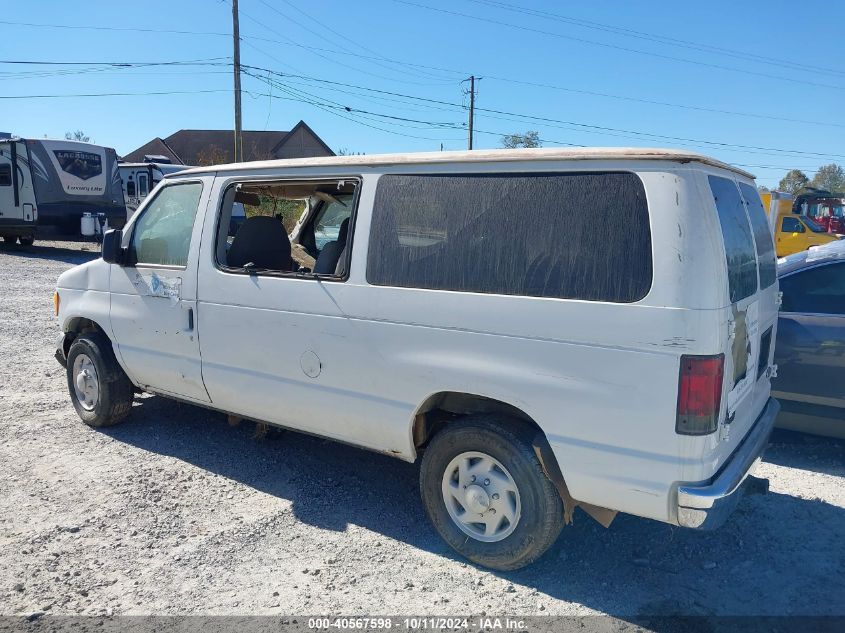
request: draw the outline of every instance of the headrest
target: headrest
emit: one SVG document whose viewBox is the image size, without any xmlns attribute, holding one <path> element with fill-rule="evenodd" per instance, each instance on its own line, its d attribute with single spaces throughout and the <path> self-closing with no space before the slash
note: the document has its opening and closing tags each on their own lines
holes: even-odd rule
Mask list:
<svg viewBox="0 0 845 633">
<path fill-rule="evenodd" d="M 271 270 L 288 271 L 292 269 L 291 256 L 291 245 L 283 223 L 275 217 L 267 216 L 253 216 L 244 221 L 234 238 L 227 256 L 227 262 L 229 266 L 239 268 L 250 262 L 258 268 L 263 268 Z"/>
</svg>

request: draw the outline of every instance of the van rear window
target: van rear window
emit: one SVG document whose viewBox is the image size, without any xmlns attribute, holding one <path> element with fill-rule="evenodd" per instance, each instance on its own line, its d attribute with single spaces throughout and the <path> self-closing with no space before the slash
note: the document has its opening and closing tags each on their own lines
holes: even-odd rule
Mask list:
<svg viewBox="0 0 845 633">
<path fill-rule="evenodd" d="M 772 232 L 759 194 L 755 188 L 745 183 L 739 183 L 741 194 L 747 205 L 748 215 L 753 231 L 757 252 L 760 285 L 761 289 L 769 288 L 777 279 L 777 267 Z"/>
<path fill-rule="evenodd" d="M 652 255 L 648 208 L 643 185 L 634 173 L 595 173 L 434 175 L 387 175 L 380 177 L 375 198 L 366 277 L 371 284 L 471 292 L 562 298 L 626 303 L 640 300 L 648 293 L 652 282 Z"/>
<path fill-rule="evenodd" d="M 712 175 L 708 177 L 711 190 L 714 197 L 722 232 L 725 248 L 728 273 L 730 301 L 735 303 L 754 294 L 757 290 L 757 267 L 754 241 L 743 201 L 733 180 Z"/>
</svg>

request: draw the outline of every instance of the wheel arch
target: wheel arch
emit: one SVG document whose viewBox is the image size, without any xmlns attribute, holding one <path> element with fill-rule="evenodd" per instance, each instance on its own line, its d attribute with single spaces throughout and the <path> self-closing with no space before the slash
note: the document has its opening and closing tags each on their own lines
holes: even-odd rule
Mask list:
<svg viewBox="0 0 845 633">
<path fill-rule="evenodd" d="M 442 391 L 430 395 L 420 404 L 415 413 L 411 432 L 414 452 L 420 452 L 436 434 L 451 422 L 467 415 L 476 414 L 490 414 L 502 417 L 528 431 L 533 431 L 533 445 L 535 453 L 546 475 L 555 486 L 564 504 L 564 519 L 567 524 L 572 522 L 572 516 L 575 508 L 580 506 L 585 512 L 605 527 L 609 527 L 617 511 L 592 505 L 574 499 L 569 492 L 562 469 L 543 429 L 530 415 L 516 405 L 494 398 L 481 395 L 454 391 Z"/>
<path fill-rule="evenodd" d="M 440 391 L 430 395 L 419 405 L 414 414 L 411 433 L 414 450 L 423 449 L 433 437 L 449 422 L 463 416 L 473 414 L 494 414 L 513 420 L 515 424 L 531 427 L 536 431 L 542 432 L 541 428 L 533 418 L 517 406 L 502 400 L 482 395 L 456 391 Z"/>
<path fill-rule="evenodd" d="M 65 357 L 67 357 L 68 352 L 73 342 L 79 335 L 87 333 L 100 333 L 111 342 L 111 340 L 106 331 L 101 325 L 94 320 L 86 317 L 77 316 L 69 318 L 66 322 L 63 329 L 65 334 L 62 344 Z"/>
</svg>

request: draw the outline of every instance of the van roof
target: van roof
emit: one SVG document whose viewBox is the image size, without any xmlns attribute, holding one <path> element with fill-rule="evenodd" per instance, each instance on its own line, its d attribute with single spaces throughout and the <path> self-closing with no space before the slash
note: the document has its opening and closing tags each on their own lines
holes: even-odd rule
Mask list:
<svg viewBox="0 0 845 633">
<path fill-rule="evenodd" d="M 753 179 L 753 175 L 736 167 L 707 156 L 693 152 L 659 148 L 647 148 L 580 147 L 572 148 L 493 149 L 489 150 L 427 152 L 339 156 L 285 159 L 216 165 L 189 169 L 179 173 L 179 175 L 228 171 L 289 167 L 369 166 L 474 162 L 491 162 L 569 160 L 647 160 L 681 162 L 696 162 L 732 171 L 745 177 Z"/>
</svg>

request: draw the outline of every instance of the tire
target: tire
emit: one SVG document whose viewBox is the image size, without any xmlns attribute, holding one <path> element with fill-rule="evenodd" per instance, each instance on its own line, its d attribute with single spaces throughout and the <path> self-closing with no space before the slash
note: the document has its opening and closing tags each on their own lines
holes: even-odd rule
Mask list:
<svg viewBox="0 0 845 633">
<path fill-rule="evenodd" d="M 22 246 L 31 246 L 34 244 L 35 238 L 34 236 L 29 236 L 25 237 L 19 237 L 19 241 Z"/>
<path fill-rule="evenodd" d="M 4 243 L 9 244 L 16 244 L 16 243 L 18 239 L 16 236 L 2 236 L 3 238 Z"/>
<path fill-rule="evenodd" d="M 71 344 L 67 357 L 67 381 L 72 403 L 82 421 L 89 426 L 99 428 L 114 425 L 123 419 L 130 412 L 133 396 L 133 385 L 117 362 L 109 339 L 101 333 L 87 333 L 79 336 Z"/>
<path fill-rule="evenodd" d="M 428 515 L 438 533 L 458 553 L 476 564 L 500 571 L 514 570 L 528 565 L 536 560 L 555 542 L 564 524 L 564 505 L 557 490 L 545 474 L 532 446 L 532 439 L 537 431 L 518 421 L 486 415 L 471 415 L 449 424 L 432 439 L 423 456 L 420 475 L 421 496 Z M 487 514 L 497 507 L 499 516 L 510 514 L 516 518 L 515 522 L 499 519 L 501 523 L 490 536 L 480 533 L 484 525 L 461 523 L 453 515 L 484 518 L 495 525 L 496 514 Z M 472 483 L 461 474 L 461 466 L 456 464 L 469 464 L 465 473 L 476 472 L 479 479 Z M 447 486 L 459 493 L 464 501 L 458 502 L 446 492 Z M 489 478 L 483 475 L 492 461 L 494 468 Z M 484 513 L 476 515 L 472 507 L 478 510 L 489 507 Z M 496 488 L 497 480 L 512 482 Z M 513 483 L 516 493 L 507 489 Z"/>
</svg>

